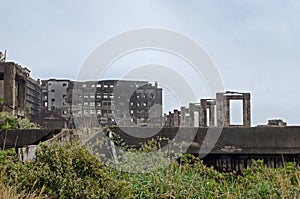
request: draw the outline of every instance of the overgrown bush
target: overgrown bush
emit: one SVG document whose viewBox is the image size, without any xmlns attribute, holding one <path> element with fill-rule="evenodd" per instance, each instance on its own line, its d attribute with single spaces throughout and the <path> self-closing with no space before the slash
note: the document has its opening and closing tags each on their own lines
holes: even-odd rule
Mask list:
<svg viewBox="0 0 300 199">
<path fill-rule="evenodd" d="M 205 166 L 200 159 L 190 155 L 183 155 L 179 160 L 175 160 L 165 167 L 157 167 L 156 171 L 140 173 L 127 173 L 122 166 L 117 169 L 105 165 L 92 156 L 86 148 L 79 143 L 73 144 L 59 144 L 55 143 L 50 145 L 41 145 L 36 155 L 35 161 L 17 164 L 16 159 L 16 153 L 13 151 L 4 152 L 0 153 L 0 158 L 6 160 L 0 162 L 1 168 L 3 172 L 1 181 L 14 189 L 19 193 L 28 193 L 43 194 L 43 198 L 248 198 L 299 198 L 300 194 L 300 170 L 292 163 L 287 163 L 285 167 L 276 169 L 266 168 L 262 161 L 254 161 L 251 167 L 244 170 L 243 175 L 238 175 L 231 173 L 221 173 L 211 168 Z M 132 154 L 157 150 L 159 145 L 152 142 L 149 142 L 140 149 L 131 149 Z M 144 160 L 138 161 L 139 155 L 131 165 L 128 159 L 125 158 L 127 166 L 141 167 L 139 164 L 148 164 Z"/>
<path fill-rule="evenodd" d="M 18 166 L 15 181 L 10 182 L 11 185 L 17 185 L 17 191 L 25 190 L 30 191 L 34 189 L 37 193 L 43 192 L 46 196 L 57 198 L 118 198 L 123 195 L 120 191 L 119 182 L 117 183 L 112 180 L 109 172 L 106 167 L 93 156 L 79 143 L 61 145 L 57 143 L 49 145 L 42 145 L 36 154 L 36 160 L 32 162 L 27 162 L 23 165 Z"/>
<path fill-rule="evenodd" d="M 23 118 L 18 118 L 17 116 L 13 116 L 10 114 L 6 112 L 0 112 L 0 129 L 8 129 L 6 130 L 13 129 L 34 129 L 38 128 L 37 125 L 31 122 L 30 121 L 27 117 Z"/>
</svg>

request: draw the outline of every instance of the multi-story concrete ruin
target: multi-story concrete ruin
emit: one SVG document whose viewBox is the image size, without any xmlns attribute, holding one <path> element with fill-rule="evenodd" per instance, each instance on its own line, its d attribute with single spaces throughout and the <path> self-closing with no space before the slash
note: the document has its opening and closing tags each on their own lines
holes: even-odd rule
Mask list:
<svg viewBox="0 0 300 199">
<path fill-rule="evenodd" d="M 104 80 L 96 82 L 92 81 L 84 82 L 78 82 L 74 83 L 74 87 L 72 90 L 72 116 L 75 118 L 97 115 L 100 125 L 110 125 L 117 124 L 123 126 L 132 126 L 133 124 L 142 125 L 154 125 L 161 126 L 162 112 L 162 89 L 157 87 L 157 83 L 154 85 L 146 81 L 111 80 Z M 127 110 L 120 110 L 125 106 Z"/>
<path fill-rule="evenodd" d="M 41 103 L 41 89 L 39 81 L 37 81 L 30 77 L 30 71 L 26 68 L 24 68 L 17 64 L 13 62 L 0 62 L 0 97 L 2 100 L 2 104 L 1 111 L 5 111 L 17 116 L 24 117 L 27 115 L 32 119 L 40 117 Z"/>
<path fill-rule="evenodd" d="M 117 123 L 116 118 L 119 120 L 118 125 L 127 125 L 132 126 L 132 124 L 145 125 L 154 124 L 158 126 L 162 126 L 162 89 L 157 87 L 157 83 L 153 85 L 146 81 L 111 80 L 92 81 L 76 82 L 68 80 L 63 80 L 52 79 L 48 80 L 42 80 L 43 94 L 43 106 L 46 113 L 46 116 L 52 113 L 52 118 L 57 117 L 70 122 L 74 118 L 85 118 L 86 121 L 96 115 L 101 126 L 102 125 L 112 125 Z M 126 114 L 121 113 L 119 107 L 124 107 L 124 103 L 127 103 L 128 107 Z M 121 92 L 116 95 L 116 90 L 122 86 Z"/>
<path fill-rule="evenodd" d="M 26 108 L 27 112 L 29 109 L 28 115 L 31 121 L 38 123 L 40 123 L 42 107 L 42 94 L 41 83 L 39 79 L 37 80 L 33 79 L 32 77 L 28 76 L 27 80 L 26 91 Z"/>
<path fill-rule="evenodd" d="M 42 90 L 43 106 L 46 112 L 53 112 L 57 114 L 59 116 L 64 118 L 68 118 L 70 115 L 70 107 L 68 103 L 67 102 L 69 91 L 72 87 L 72 83 L 70 80 L 64 79 L 50 79 L 48 80 L 42 80 Z"/>
<path fill-rule="evenodd" d="M 70 105 L 67 100 L 68 100 L 70 91 L 72 87 L 72 81 L 65 79 L 50 79 L 48 80 L 42 80 L 42 102 L 43 106 L 42 113 L 42 125 L 46 128 L 65 128 L 69 126 L 70 120 Z"/>
<path fill-rule="evenodd" d="M 27 70 L 26 70 L 20 66 L 12 62 L 1 62 L 0 65 L 0 91 L 1 95 L 0 96 L 3 100 L 3 106 L 2 110 L 10 113 L 13 115 L 19 116 L 23 116 L 23 118 L 26 114 L 26 83 L 28 75 L 29 75 Z"/>
</svg>

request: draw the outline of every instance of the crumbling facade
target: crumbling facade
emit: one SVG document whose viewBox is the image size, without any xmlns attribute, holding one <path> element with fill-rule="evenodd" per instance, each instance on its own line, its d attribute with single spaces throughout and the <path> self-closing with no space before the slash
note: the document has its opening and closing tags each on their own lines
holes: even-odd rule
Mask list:
<svg viewBox="0 0 300 199">
<path fill-rule="evenodd" d="M 47 80 L 42 80 L 42 90 L 43 108 L 45 112 L 52 112 L 54 113 L 58 116 L 64 118 L 68 118 L 70 115 L 70 107 L 67 101 L 69 90 L 72 86 L 71 87 L 72 83 L 70 80 L 64 79 L 51 79 Z"/>
<path fill-rule="evenodd" d="M 37 80 L 34 79 L 29 76 L 28 76 L 27 80 L 26 91 L 26 108 L 28 112 L 29 113 L 27 113 L 31 121 L 38 123 L 40 123 L 42 107 L 42 96 L 41 83 L 39 79 Z"/>
<path fill-rule="evenodd" d="M 17 116 L 22 117 L 28 116 L 31 120 L 37 122 L 40 117 L 42 104 L 41 99 L 41 86 L 39 80 L 34 80 L 30 75 L 30 70 L 24 68 L 17 64 L 12 62 L 0 62 L 0 97 L 2 100 L 1 111 L 5 111 Z"/>
<path fill-rule="evenodd" d="M 72 89 L 72 95 L 68 95 L 72 98 L 69 100 L 72 105 L 72 117 L 75 118 L 94 116 L 96 115 L 101 126 L 102 125 L 112 125 L 117 124 L 120 126 L 145 125 L 150 126 L 162 126 L 162 89 L 158 87 L 157 83 L 154 85 L 146 81 L 113 80 L 102 80 L 99 81 L 74 82 L 74 86 Z"/>
<path fill-rule="evenodd" d="M 12 62 L 0 62 L 0 97 L 3 101 L 2 106 L 2 111 L 8 112 L 12 114 L 13 115 L 20 116 L 24 117 L 26 114 L 26 91 L 27 79 L 29 75 L 28 71 L 17 64 L 16 64 Z"/>
<path fill-rule="evenodd" d="M 17 64 L 13 62 L 0 62 L 0 96 L 2 103 L 1 107 L 1 111 L 9 112 L 13 115 L 17 116 L 22 117 L 28 116 L 31 120 L 37 122 L 40 117 L 42 104 L 41 101 L 41 86 L 39 80 L 34 80 L 30 75 L 30 70 L 24 68 Z"/>
</svg>

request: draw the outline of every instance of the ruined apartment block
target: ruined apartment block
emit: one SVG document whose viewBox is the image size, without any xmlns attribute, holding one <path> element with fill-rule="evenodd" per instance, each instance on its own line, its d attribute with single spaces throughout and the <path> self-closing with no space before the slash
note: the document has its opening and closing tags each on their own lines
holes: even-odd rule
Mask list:
<svg viewBox="0 0 300 199">
<path fill-rule="evenodd" d="M 26 68 L 24 68 L 17 64 L 13 62 L 6 62 L 2 61 L 4 62 L 0 62 L 0 97 L 2 101 L 1 111 L 9 112 L 13 115 L 21 117 L 25 117 L 27 115 L 33 120 L 40 116 L 41 104 L 41 89 L 39 81 L 37 81 L 30 77 L 30 71 Z"/>
<path fill-rule="evenodd" d="M 72 86 L 71 87 L 72 82 L 70 80 L 64 79 L 51 79 L 47 80 L 42 80 L 42 92 L 43 106 L 45 111 L 47 112 L 51 112 L 55 113 L 58 117 L 67 118 L 70 116 L 70 108 L 67 102 L 67 101 L 69 90 Z"/>
<path fill-rule="evenodd" d="M 31 121 L 35 122 L 40 124 L 41 119 L 42 105 L 42 89 L 40 79 L 36 80 L 29 76 L 28 76 L 27 80 L 26 91 L 26 111 L 30 111 L 27 113 Z"/>
<path fill-rule="evenodd" d="M 147 125 L 152 126 L 162 126 L 162 89 L 158 87 L 157 83 L 153 84 L 146 81 L 113 80 L 102 80 L 98 81 L 74 82 L 74 86 L 72 90 L 72 116 L 75 118 L 86 117 L 96 115 L 101 126 L 102 125 L 113 125 L 117 124 L 120 126 Z"/>
</svg>

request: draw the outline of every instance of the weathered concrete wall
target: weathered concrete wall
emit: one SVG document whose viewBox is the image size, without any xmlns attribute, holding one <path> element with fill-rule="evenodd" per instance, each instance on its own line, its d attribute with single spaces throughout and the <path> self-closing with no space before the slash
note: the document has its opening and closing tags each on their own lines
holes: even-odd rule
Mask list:
<svg viewBox="0 0 300 199">
<path fill-rule="evenodd" d="M 234 154 L 238 155 L 245 154 L 300 154 L 300 127 L 296 126 L 297 127 L 262 127 L 244 128 L 236 127 L 224 128 L 221 135 L 211 153 L 212 154 L 219 154 L 223 155 L 230 154 Z M 112 129 L 119 135 L 128 145 L 137 146 L 151 138 L 160 137 L 167 137 L 172 139 L 176 136 L 177 140 L 185 141 L 187 139 L 194 137 L 194 142 L 187 152 L 198 153 L 208 129 L 209 128 L 200 128 L 196 129 L 192 128 L 180 128 L 181 133 L 180 137 L 177 133 L 178 128 L 165 128 L 161 129 L 157 128 L 139 127 L 123 127 L 124 131 L 116 127 Z M 55 135 L 61 132 L 61 130 L 45 130 L 37 129 L 35 130 L 8 130 L 7 132 L 3 130 L 0 133 L 0 147 L 3 147 L 4 143 L 7 148 L 12 147 L 20 147 L 37 144 L 41 141 L 45 141 L 51 138 Z M 125 132 L 131 132 L 130 136 Z M 160 132 L 154 135 L 153 132 Z"/>
<path fill-rule="evenodd" d="M 34 129 L 30 130 L 6 130 L 8 131 L 2 130 L 0 132 L 0 147 L 3 148 L 15 148 L 24 147 L 30 145 L 36 145 L 51 138 L 55 135 L 62 131 L 61 130 L 61 129 Z"/>
<path fill-rule="evenodd" d="M 254 127 L 250 128 L 234 127 L 223 128 L 222 134 L 210 154 L 300 154 L 300 127 L 263 127 L 262 128 Z M 160 130 L 159 129 L 143 127 L 139 128 L 129 127 L 123 129 L 127 132 L 131 132 L 131 136 L 125 133 L 118 128 L 114 129 L 128 145 L 138 145 L 148 140 L 147 135 L 151 135 L 153 132 L 158 131 L 160 132 L 149 138 L 158 136 L 163 137 L 173 138 L 177 135 L 178 128 L 164 128 Z M 191 153 L 198 153 L 208 129 L 209 128 L 199 128 L 195 130 L 197 133 L 195 137 L 194 142 L 187 152 Z M 183 141 L 190 137 L 194 136 L 195 128 L 179 128 L 183 132 L 181 136 L 177 136 L 178 139 Z M 143 138 L 137 138 L 139 137 L 145 137 Z"/>
<path fill-rule="evenodd" d="M 78 136 L 74 135 L 72 130 L 68 129 L 62 129 L 59 133 L 52 136 L 52 138 L 48 139 L 42 143 L 48 144 L 54 142 L 52 141 L 56 141 L 60 143 L 71 143 L 79 139 Z M 18 147 L 18 151 L 19 161 L 22 162 L 29 161 L 33 160 L 36 156 L 35 152 L 40 146 L 36 144 L 37 145 L 30 145 L 19 148 Z"/>
<path fill-rule="evenodd" d="M 2 98 L 3 100 L 4 94 L 4 81 L 0 79 L 0 98 Z"/>
</svg>

